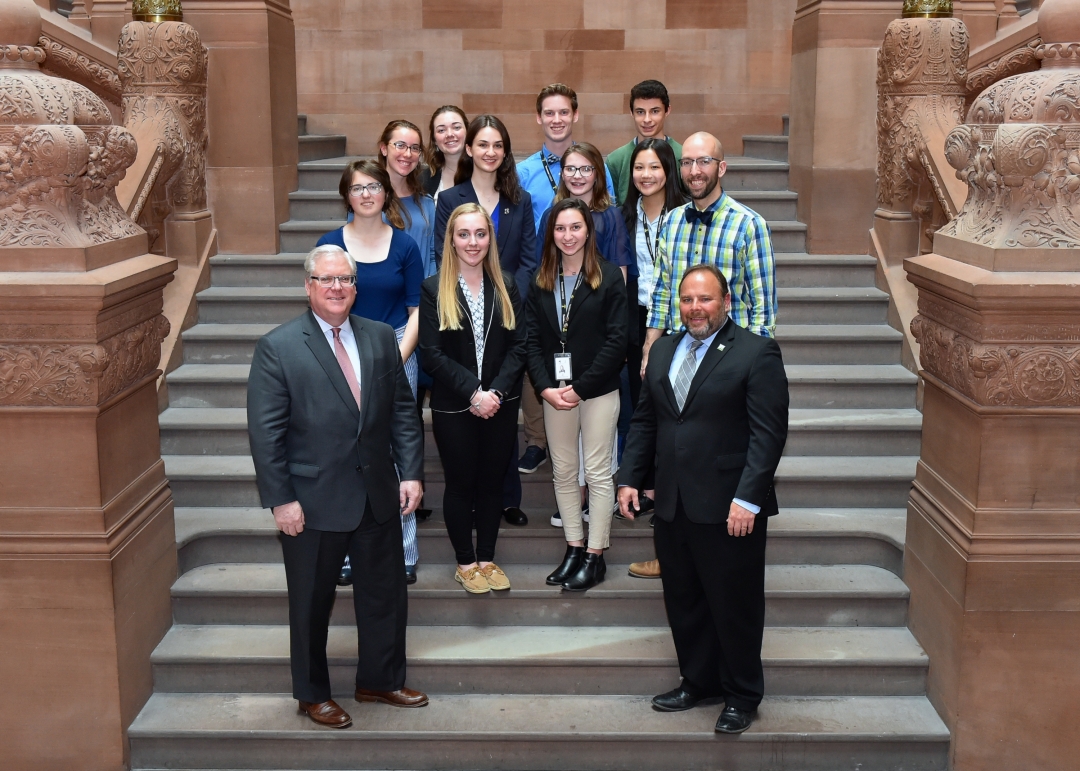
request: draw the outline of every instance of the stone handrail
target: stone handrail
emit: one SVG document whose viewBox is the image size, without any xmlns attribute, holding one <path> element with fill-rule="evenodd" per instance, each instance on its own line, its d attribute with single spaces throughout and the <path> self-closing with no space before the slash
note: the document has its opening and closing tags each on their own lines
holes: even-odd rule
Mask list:
<svg viewBox="0 0 1080 771">
<path fill-rule="evenodd" d="M 55 12 L 39 8 L 42 22 L 42 33 L 37 45 L 44 50 L 46 58 L 41 67 L 45 72 L 83 85 L 104 100 L 116 119 L 120 118 L 121 90 L 118 74 L 116 52 L 87 37 L 86 32 Z"/>
</svg>

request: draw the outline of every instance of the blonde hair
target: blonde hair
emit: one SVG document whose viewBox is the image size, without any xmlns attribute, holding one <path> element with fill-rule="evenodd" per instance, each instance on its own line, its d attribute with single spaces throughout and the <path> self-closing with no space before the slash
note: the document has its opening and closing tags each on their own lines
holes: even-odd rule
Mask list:
<svg viewBox="0 0 1080 771">
<path fill-rule="evenodd" d="M 489 248 L 483 264 L 484 273 L 490 278 L 495 291 L 495 302 L 501 310 L 502 326 L 509 331 L 516 327 L 516 318 L 510 297 L 504 282 L 496 243 L 494 225 L 487 211 L 477 203 L 466 203 L 456 208 L 451 214 L 446 227 L 440 273 L 437 306 L 440 330 L 460 330 L 462 326 L 462 310 L 457 294 L 460 271 L 459 260 L 453 241 L 456 222 L 463 215 L 480 214 L 484 217 L 489 235 Z"/>
</svg>

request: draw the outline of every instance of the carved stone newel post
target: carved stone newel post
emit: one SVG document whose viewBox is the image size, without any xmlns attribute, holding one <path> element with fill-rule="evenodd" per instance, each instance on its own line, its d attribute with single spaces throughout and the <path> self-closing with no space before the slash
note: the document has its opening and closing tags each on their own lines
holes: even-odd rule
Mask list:
<svg viewBox="0 0 1080 771">
<path fill-rule="evenodd" d="M 911 589 L 910 626 L 931 657 L 928 693 L 953 732 L 953 769 L 1074 769 L 1080 736 L 1080 670 L 1077 645 L 1080 638 L 1080 0 L 1045 0 L 1039 18 L 1041 70 L 998 81 L 975 99 L 964 123 L 948 135 L 944 153 L 969 192 L 960 214 L 935 235 L 934 252 L 905 261 L 909 279 L 918 289 L 918 314 L 910 326 L 919 342 L 925 387 L 922 455 L 910 499 L 904 576 Z"/>
<path fill-rule="evenodd" d="M 136 157 L 136 140 L 125 128 L 111 124 L 110 112 L 99 97 L 81 85 L 42 73 L 41 20 L 33 0 L 0 0 L 0 537 L 0 655 L 2 766 L 6 769 L 121 769 L 127 752 L 126 729 L 152 690 L 149 654 L 170 624 L 169 589 L 176 567 L 171 495 L 160 458 L 155 390 L 161 343 L 170 328 L 162 313 L 162 288 L 171 280 L 175 261 L 147 253 L 147 236 L 118 203 L 114 189 Z"/>
</svg>

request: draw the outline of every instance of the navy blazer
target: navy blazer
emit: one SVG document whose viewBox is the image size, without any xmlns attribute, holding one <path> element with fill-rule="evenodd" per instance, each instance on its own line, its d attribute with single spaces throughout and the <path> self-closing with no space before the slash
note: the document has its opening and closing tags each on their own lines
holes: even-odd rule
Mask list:
<svg viewBox="0 0 1080 771">
<path fill-rule="evenodd" d="M 517 204 L 513 204 L 500 194 L 500 215 L 496 237 L 501 267 L 515 277 L 520 297 L 524 298 L 528 296 L 530 281 L 538 266 L 536 261 L 535 226 L 531 196 L 523 189 L 521 201 Z M 435 222 L 436 261 L 440 266 L 446 227 L 450 216 L 457 207 L 466 203 L 480 203 L 470 179 L 440 193 L 438 199 Z"/>
</svg>

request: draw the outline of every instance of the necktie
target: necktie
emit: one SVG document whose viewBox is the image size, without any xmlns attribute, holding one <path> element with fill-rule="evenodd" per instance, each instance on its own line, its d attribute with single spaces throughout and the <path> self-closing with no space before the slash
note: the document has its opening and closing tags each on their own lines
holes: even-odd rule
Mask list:
<svg viewBox="0 0 1080 771">
<path fill-rule="evenodd" d="M 711 223 L 714 211 L 699 211 L 692 205 L 685 208 L 685 218 L 688 224 L 700 223 L 708 227 Z"/>
<path fill-rule="evenodd" d="M 677 374 L 674 386 L 675 397 L 680 413 L 684 406 L 692 380 L 696 371 L 696 352 L 703 345 L 702 341 L 694 340 L 690 345 Z"/>
<path fill-rule="evenodd" d="M 356 401 L 358 408 L 361 406 L 361 394 L 359 385 L 355 371 L 349 358 L 345 347 L 340 338 L 340 327 L 334 327 L 332 330 L 334 337 L 334 347 L 336 357 L 352 393 Z"/>
</svg>

